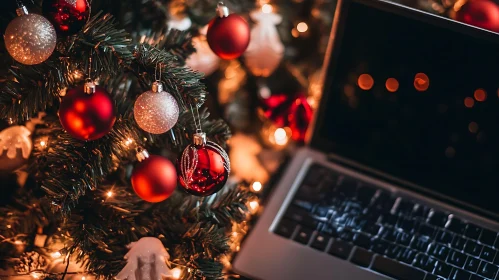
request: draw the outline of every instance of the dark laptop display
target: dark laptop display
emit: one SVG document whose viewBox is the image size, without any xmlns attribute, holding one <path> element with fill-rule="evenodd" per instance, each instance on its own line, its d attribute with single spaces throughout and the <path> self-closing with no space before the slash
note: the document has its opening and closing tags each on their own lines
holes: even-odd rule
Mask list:
<svg viewBox="0 0 499 280">
<path fill-rule="evenodd" d="M 333 59 L 337 70 L 326 78 L 330 83 L 325 92 L 327 108 L 319 117 L 318 127 L 319 139 L 313 139 L 316 143 L 327 138 L 327 143 L 321 143 L 328 151 L 391 175 L 497 214 L 499 210 L 499 49 L 495 37 L 499 35 L 465 26 L 460 27 L 476 32 L 480 37 L 455 31 L 408 17 L 370 8 L 363 4 L 351 3 L 337 43 Z"/>
</svg>

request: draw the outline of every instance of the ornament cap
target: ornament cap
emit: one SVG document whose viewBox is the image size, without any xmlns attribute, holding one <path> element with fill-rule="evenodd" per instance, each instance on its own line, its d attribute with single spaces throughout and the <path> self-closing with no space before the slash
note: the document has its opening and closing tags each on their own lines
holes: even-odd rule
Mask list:
<svg viewBox="0 0 499 280">
<path fill-rule="evenodd" d="M 84 85 L 84 92 L 88 94 L 93 94 L 96 90 L 96 85 L 92 80 L 88 79 L 87 79 Z"/>
<path fill-rule="evenodd" d="M 229 10 L 227 6 L 222 2 L 220 2 L 217 4 L 217 8 L 216 10 L 219 17 L 222 18 L 229 16 Z"/>
<path fill-rule="evenodd" d="M 197 146 L 202 146 L 206 144 L 207 142 L 207 140 L 206 133 L 203 132 L 199 130 L 197 130 L 195 134 L 193 136 L 193 144 Z"/>
<path fill-rule="evenodd" d="M 18 17 L 19 16 L 28 15 L 29 13 L 26 7 L 27 6 L 22 5 L 20 6 L 16 9 L 16 13 Z"/>
<path fill-rule="evenodd" d="M 163 85 L 159 80 L 155 80 L 157 81 L 153 82 L 152 86 L 152 90 L 155 94 L 156 93 L 164 91 Z"/>
<path fill-rule="evenodd" d="M 138 161 L 141 162 L 148 158 L 149 158 L 150 155 L 149 154 L 147 150 L 145 149 L 139 148 L 137 151 L 136 156 Z"/>
</svg>

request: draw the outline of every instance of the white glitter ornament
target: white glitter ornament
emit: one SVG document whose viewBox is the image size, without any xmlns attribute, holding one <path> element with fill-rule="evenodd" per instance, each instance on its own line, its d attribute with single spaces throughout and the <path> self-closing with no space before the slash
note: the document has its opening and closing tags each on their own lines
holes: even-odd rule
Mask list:
<svg viewBox="0 0 499 280">
<path fill-rule="evenodd" d="M 125 256 L 127 263 L 125 267 L 120 272 L 116 277 L 117 280 L 154 280 L 161 279 L 164 277 L 171 277 L 172 275 L 171 271 L 166 264 L 166 263 L 170 256 L 159 239 L 152 237 L 144 237 L 139 240 L 127 246 L 130 250 Z"/>
<path fill-rule="evenodd" d="M 256 22 L 256 24 L 251 31 L 251 41 L 244 55 L 246 65 L 255 76 L 260 76 L 267 77 L 271 75 L 281 62 L 284 52 L 284 46 L 280 39 L 277 29 L 275 25 L 281 23 L 283 17 L 268 10 L 264 10 L 262 11 L 255 11 L 250 14 L 251 18 Z"/>
<path fill-rule="evenodd" d="M 147 132 L 154 134 L 161 134 L 166 132 L 172 128 L 177 122 L 179 114 L 179 107 L 174 97 L 169 93 L 163 90 L 163 86 L 158 80 L 152 84 L 152 90 L 145 92 L 138 97 L 134 105 L 134 117 L 140 128 Z"/>
<path fill-rule="evenodd" d="M 187 66 L 194 70 L 202 73 L 206 76 L 210 75 L 219 68 L 220 59 L 211 49 L 206 39 L 206 34 L 207 26 L 200 30 L 200 36 L 192 38 L 193 45 L 197 51 L 188 57 L 186 62 Z"/>
<path fill-rule="evenodd" d="M 40 64 L 41 63 L 48 59 L 55 49 L 57 36 L 54 27 L 47 19 L 40 15 L 28 13 L 25 7 L 22 7 L 17 10 L 18 17 L 10 22 L 5 32 L 4 37 L 6 48 L 10 55 L 17 61 L 23 64 L 30 65 Z"/>
</svg>

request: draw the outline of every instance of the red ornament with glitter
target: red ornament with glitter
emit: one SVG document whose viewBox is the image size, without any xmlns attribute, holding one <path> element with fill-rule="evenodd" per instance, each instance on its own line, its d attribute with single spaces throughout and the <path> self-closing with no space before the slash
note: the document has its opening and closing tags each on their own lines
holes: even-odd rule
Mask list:
<svg viewBox="0 0 499 280">
<path fill-rule="evenodd" d="M 244 18 L 236 14 L 229 14 L 228 8 L 220 2 L 217 9 L 218 16 L 216 17 L 209 23 L 206 37 L 209 45 L 213 52 L 219 56 L 220 58 L 228 60 L 237 58 L 243 54 L 249 45 L 250 39 L 250 29 L 248 24 Z"/>
<path fill-rule="evenodd" d="M 108 133 L 112 128 L 116 119 L 115 114 L 115 107 L 113 101 L 110 96 L 104 88 L 97 86 L 91 81 L 87 81 L 84 85 L 67 91 L 66 95 L 62 99 L 59 110 L 59 115 L 60 121 L 64 129 L 73 137 L 77 139 L 86 141 L 99 139 Z"/>
<path fill-rule="evenodd" d="M 486 0 L 468 0 L 456 13 L 456 20 L 472 25 L 482 28 L 490 30 L 495 32 L 499 32 L 499 5 L 498 5 L 492 1 Z"/>
<path fill-rule="evenodd" d="M 282 127 L 289 127 L 292 132 L 291 138 L 296 141 L 304 141 L 307 129 L 312 119 L 313 111 L 308 102 L 305 95 L 302 93 L 294 95 L 280 94 L 275 94 L 266 99 L 263 99 L 262 103 L 263 115 L 277 126 Z"/>
<path fill-rule="evenodd" d="M 145 149 L 137 153 L 137 157 L 140 162 L 135 166 L 131 176 L 131 184 L 137 196 L 146 201 L 153 203 L 161 202 L 171 196 L 175 189 L 177 184 L 177 175 L 174 164 L 166 158 L 155 155 L 149 155 Z"/>
<path fill-rule="evenodd" d="M 220 146 L 215 143 L 210 141 L 206 141 L 206 134 L 202 132 L 198 131 L 194 136 L 193 144 L 186 147 L 177 163 L 177 170 L 181 187 L 188 193 L 198 196 L 209 196 L 219 191 L 225 184 L 228 178 L 230 171 L 230 162 L 227 153 Z"/>
<path fill-rule="evenodd" d="M 48 19 L 49 19 L 54 26 L 58 34 L 65 36 L 76 34 L 83 28 L 90 16 L 90 6 L 87 0 L 44 0 L 42 5 L 43 15 Z"/>
</svg>

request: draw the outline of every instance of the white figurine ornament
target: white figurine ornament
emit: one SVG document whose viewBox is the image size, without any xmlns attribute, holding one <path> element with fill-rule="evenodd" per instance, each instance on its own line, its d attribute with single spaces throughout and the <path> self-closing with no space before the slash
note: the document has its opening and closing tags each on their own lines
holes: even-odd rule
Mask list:
<svg viewBox="0 0 499 280">
<path fill-rule="evenodd" d="M 116 277 L 117 280 L 158 280 L 163 278 L 161 277 L 171 277 L 172 274 L 166 263 L 170 256 L 159 239 L 152 237 L 144 237 L 139 240 L 128 245 L 129 251 L 125 256 L 127 263 L 125 267 L 120 272 Z"/>
<path fill-rule="evenodd" d="M 219 68 L 220 59 L 210 48 L 206 38 L 207 25 L 199 30 L 200 31 L 200 35 L 192 39 L 193 45 L 197 51 L 188 57 L 186 62 L 187 66 L 194 70 L 202 73 L 206 76 L 209 76 Z"/>
</svg>

